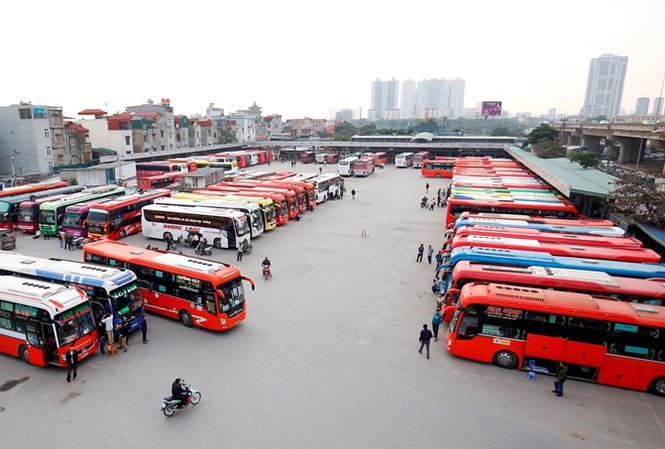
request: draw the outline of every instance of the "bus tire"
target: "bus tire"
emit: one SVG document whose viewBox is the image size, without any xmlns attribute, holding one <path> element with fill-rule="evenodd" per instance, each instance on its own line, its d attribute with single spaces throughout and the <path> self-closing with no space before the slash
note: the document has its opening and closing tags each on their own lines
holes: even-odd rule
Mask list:
<svg viewBox="0 0 665 449">
<path fill-rule="evenodd" d="M 122 230 L 119 235 L 119 238 L 122 239 L 126 237 L 126 233 L 125 230 Z"/>
<path fill-rule="evenodd" d="M 514 352 L 506 350 L 500 350 L 494 355 L 492 363 L 498 366 L 507 369 L 512 369 L 516 367 L 518 363 L 518 358 Z"/>
<path fill-rule="evenodd" d="M 214 239 L 213 244 L 213 245 L 216 249 L 220 249 L 222 248 L 221 239 Z"/>
<path fill-rule="evenodd" d="M 435 176 L 435 178 L 440 178 L 441 177 L 440 173 L 436 173 Z"/>
<path fill-rule="evenodd" d="M 665 397 L 665 377 L 661 376 L 653 380 L 649 385 L 648 391 L 653 394 L 658 396 Z"/>
<path fill-rule="evenodd" d="M 19 355 L 22 360 L 27 363 L 30 364 L 30 360 L 28 346 L 26 345 L 21 345 L 19 348 Z"/>
<path fill-rule="evenodd" d="M 180 312 L 179 317 L 180 321 L 187 327 L 191 327 L 193 326 L 193 322 L 191 314 L 188 312 L 184 310 Z"/>
</svg>

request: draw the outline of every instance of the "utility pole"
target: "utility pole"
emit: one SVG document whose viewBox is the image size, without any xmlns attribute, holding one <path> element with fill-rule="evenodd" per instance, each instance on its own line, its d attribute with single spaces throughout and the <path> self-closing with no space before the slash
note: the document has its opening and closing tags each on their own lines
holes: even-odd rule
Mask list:
<svg viewBox="0 0 665 449">
<path fill-rule="evenodd" d="M 360 106 L 359 109 L 359 133 L 362 128 L 362 106 Z"/>
<path fill-rule="evenodd" d="M 16 151 L 12 151 L 11 161 L 12 167 L 12 185 L 15 186 L 16 184 L 16 180 L 15 161 L 15 156 L 17 153 Z"/>
</svg>

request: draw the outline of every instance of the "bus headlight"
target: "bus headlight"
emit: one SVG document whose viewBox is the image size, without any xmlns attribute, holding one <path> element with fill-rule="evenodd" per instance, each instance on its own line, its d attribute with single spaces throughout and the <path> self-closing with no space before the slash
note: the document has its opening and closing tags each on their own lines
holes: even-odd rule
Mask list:
<svg viewBox="0 0 665 449">
<path fill-rule="evenodd" d="M 221 325 L 224 327 L 228 326 L 227 325 L 227 320 L 225 318 L 221 318 L 220 321 Z"/>
</svg>

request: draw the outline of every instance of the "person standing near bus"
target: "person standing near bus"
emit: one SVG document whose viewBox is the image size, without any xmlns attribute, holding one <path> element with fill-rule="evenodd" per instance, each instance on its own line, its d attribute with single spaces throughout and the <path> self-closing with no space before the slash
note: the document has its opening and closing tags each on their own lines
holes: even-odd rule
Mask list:
<svg viewBox="0 0 665 449">
<path fill-rule="evenodd" d="M 429 189 L 430 185 L 429 187 L 429 183 L 426 183 L 426 193 L 428 193 Z"/>
<path fill-rule="evenodd" d="M 237 261 L 242 261 L 243 257 L 243 245 L 241 244 L 239 244 L 237 250 Z"/>
<path fill-rule="evenodd" d="M 426 351 L 427 359 L 431 358 L 430 357 L 430 341 L 432 337 L 432 332 L 427 328 L 427 324 L 423 324 L 423 328 L 420 332 L 419 340 L 420 344 L 420 348 L 419 348 L 418 352 L 422 354 L 423 347 L 426 347 Z"/>
<path fill-rule="evenodd" d="M 417 253 L 416 262 L 422 262 L 422 260 L 424 252 L 424 245 L 421 243 L 417 250 Z"/>
<path fill-rule="evenodd" d="M 123 349 L 123 353 L 128 351 L 127 341 L 129 333 L 129 323 L 126 318 L 123 318 L 123 322 L 120 326 L 120 342 L 119 347 Z"/>
<path fill-rule="evenodd" d="M 112 314 L 106 312 L 103 317 L 101 321 L 105 326 L 107 337 L 107 343 L 113 346 L 114 342 L 114 327 L 113 318 Z"/>
<path fill-rule="evenodd" d="M 433 249 L 431 245 L 428 245 L 427 254 L 428 263 L 431 264 L 432 262 L 432 258 L 434 250 Z"/>
<path fill-rule="evenodd" d="M 67 374 L 66 383 L 70 383 L 72 373 L 73 371 L 73 380 L 76 380 L 77 376 L 77 372 L 78 354 L 72 345 L 67 352 L 65 357 L 68 368 Z"/>
<path fill-rule="evenodd" d="M 554 390 L 551 392 L 555 393 L 557 397 L 563 396 L 563 384 L 567 378 L 568 368 L 563 362 L 559 362 L 558 367 L 556 378 L 554 382 Z"/>
<path fill-rule="evenodd" d="M 434 341 L 437 341 L 439 328 L 443 321 L 443 318 L 441 312 L 439 308 L 436 308 L 434 313 L 432 317 L 432 328 L 434 339 Z"/>
</svg>

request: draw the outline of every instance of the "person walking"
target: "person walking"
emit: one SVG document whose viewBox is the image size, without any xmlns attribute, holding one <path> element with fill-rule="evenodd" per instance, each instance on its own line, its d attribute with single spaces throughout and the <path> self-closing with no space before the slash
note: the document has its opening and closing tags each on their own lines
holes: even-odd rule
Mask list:
<svg viewBox="0 0 665 449">
<path fill-rule="evenodd" d="M 429 187 L 429 183 L 426 183 L 426 193 L 428 193 L 429 189 L 430 185 Z"/>
<path fill-rule="evenodd" d="M 242 244 L 239 244 L 237 250 L 237 261 L 242 261 L 243 257 L 243 251 Z"/>
<path fill-rule="evenodd" d="M 430 203 L 429 210 L 432 211 L 433 211 L 436 205 L 436 201 L 433 197 Z"/>
<path fill-rule="evenodd" d="M 427 254 L 428 263 L 431 264 L 432 262 L 432 258 L 434 250 L 433 249 L 431 245 L 428 245 Z"/>
<path fill-rule="evenodd" d="M 322 167 L 319 167 L 319 171 L 321 175 L 322 173 L 322 169 L 323 171 Z"/>
<path fill-rule="evenodd" d="M 437 341 L 439 328 L 443 321 L 443 318 L 441 312 L 439 308 L 436 308 L 434 313 L 432 317 L 432 328 L 434 339 L 434 341 Z"/>
<path fill-rule="evenodd" d="M 568 368 L 563 362 L 559 362 L 556 376 L 556 380 L 554 382 L 554 390 L 551 391 L 556 394 L 557 398 L 563 396 L 563 385 L 567 378 Z"/>
<path fill-rule="evenodd" d="M 355 199 L 356 192 L 355 189 L 352 189 L 351 193 L 352 195 L 352 199 Z"/>
<path fill-rule="evenodd" d="M 424 245 L 421 243 L 417 250 L 417 253 L 416 262 L 422 262 L 422 260 L 424 252 Z"/>
<path fill-rule="evenodd" d="M 65 357 L 68 368 L 67 374 L 66 383 L 70 383 L 72 379 L 72 372 L 73 374 L 73 380 L 76 380 L 77 375 L 78 352 L 74 348 L 72 344 L 67 352 Z"/>
<path fill-rule="evenodd" d="M 142 338 L 143 344 L 147 344 L 149 341 L 149 339 L 147 339 L 147 320 L 144 314 L 143 319 L 141 325 Z"/>
<path fill-rule="evenodd" d="M 113 346 L 114 342 L 114 323 L 113 316 L 107 312 L 102 318 L 102 323 L 104 323 L 107 336 L 107 343 Z"/>
<path fill-rule="evenodd" d="M 432 337 L 432 332 L 427 328 L 427 324 L 423 324 L 423 328 L 420 332 L 419 340 L 420 344 L 420 348 L 419 348 L 418 352 L 422 354 L 423 346 L 426 350 L 427 359 L 431 358 L 430 357 L 430 341 Z"/>
<path fill-rule="evenodd" d="M 129 323 L 126 318 L 123 318 L 123 322 L 120 326 L 120 342 L 119 347 L 126 353 L 128 350 L 128 344 L 127 342 L 129 334 Z"/>
<path fill-rule="evenodd" d="M 173 237 L 170 235 L 172 234 L 167 234 L 166 238 L 165 236 L 166 245 L 167 243 L 166 251 L 170 251 L 172 248 L 175 249 L 175 243 Z"/>
</svg>

